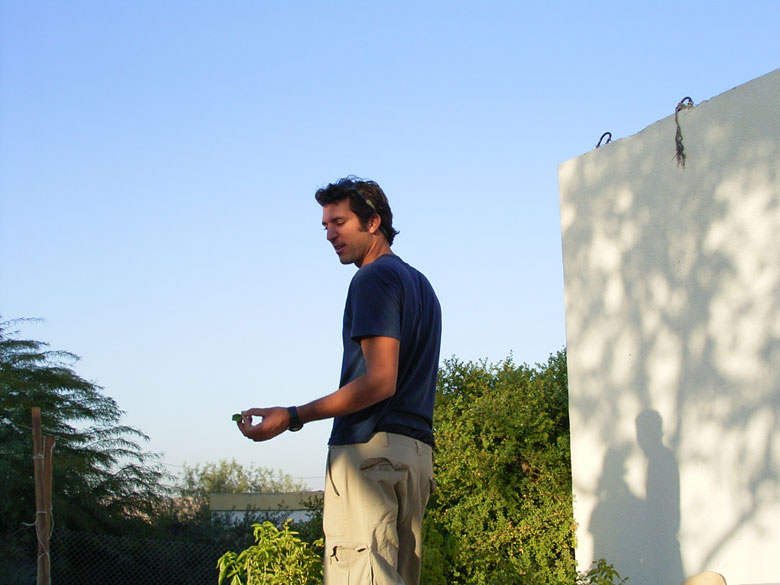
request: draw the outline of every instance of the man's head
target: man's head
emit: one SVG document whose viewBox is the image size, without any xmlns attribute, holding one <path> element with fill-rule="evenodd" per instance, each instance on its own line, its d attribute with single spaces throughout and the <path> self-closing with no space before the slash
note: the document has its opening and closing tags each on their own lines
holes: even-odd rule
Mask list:
<svg viewBox="0 0 780 585">
<path fill-rule="evenodd" d="M 392 227 L 393 216 L 387 198 L 379 185 L 375 181 L 366 180 L 353 176 L 349 176 L 316 191 L 315 196 L 318 203 L 322 206 L 338 203 L 345 200 L 349 200 L 349 207 L 357 216 L 363 229 L 367 231 L 369 222 L 374 215 L 378 216 L 380 224 L 378 229 L 387 241 L 388 245 L 392 245 L 395 235 L 400 233 Z"/>
</svg>

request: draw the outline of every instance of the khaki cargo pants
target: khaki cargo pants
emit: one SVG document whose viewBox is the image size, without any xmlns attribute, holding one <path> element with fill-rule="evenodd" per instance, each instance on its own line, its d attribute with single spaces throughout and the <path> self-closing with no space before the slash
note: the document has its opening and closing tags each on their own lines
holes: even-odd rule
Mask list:
<svg viewBox="0 0 780 585">
<path fill-rule="evenodd" d="M 323 525 L 325 534 L 324 585 L 419 585 L 422 553 L 422 518 L 432 487 L 432 447 L 422 442 L 399 434 L 378 432 L 366 443 L 329 447 Z"/>
</svg>

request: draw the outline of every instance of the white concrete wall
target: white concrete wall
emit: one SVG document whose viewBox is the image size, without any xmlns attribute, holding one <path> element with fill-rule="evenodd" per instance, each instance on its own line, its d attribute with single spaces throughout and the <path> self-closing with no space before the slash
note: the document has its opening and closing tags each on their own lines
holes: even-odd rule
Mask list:
<svg viewBox="0 0 780 585">
<path fill-rule="evenodd" d="M 226 519 L 232 522 L 239 522 L 245 519 L 247 515 L 251 515 L 253 522 L 269 519 L 273 522 L 283 522 L 289 519 L 298 522 L 310 520 L 314 516 L 313 512 L 308 509 L 307 504 L 315 499 L 324 497 L 324 490 L 312 491 L 272 493 L 209 493 L 209 507 L 212 517 Z"/>
<path fill-rule="evenodd" d="M 780 582 L 780 172 L 780 74 L 780 69 L 679 113 L 687 166 L 678 166 L 675 155 L 675 123 L 673 115 L 628 138 L 608 144 L 561 165 L 559 172 L 563 244 L 575 514 L 579 524 L 577 556 L 581 570 L 588 568 L 592 560 L 604 557 L 635 585 L 676 585 L 686 577 L 708 569 L 723 573 L 729 584 Z"/>
<path fill-rule="evenodd" d="M 283 523 L 288 520 L 295 522 L 304 522 L 310 520 L 314 517 L 313 513 L 308 511 L 262 510 L 238 510 L 228 511 L 219 510 L 211 512 L 212 518 L 220 518 L 232 523 L 240 523 L 250 514 L 253 522 L 262 522 L 267 518 L 274 522 L 278 522 Z"/>
</svg>

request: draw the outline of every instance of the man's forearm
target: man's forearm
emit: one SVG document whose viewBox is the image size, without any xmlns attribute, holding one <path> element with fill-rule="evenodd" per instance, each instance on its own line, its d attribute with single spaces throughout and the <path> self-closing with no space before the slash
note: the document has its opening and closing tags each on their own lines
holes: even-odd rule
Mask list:
<svg viewBox="0 0 780 585">
<path fill-rule="evenodd" d="M 359 411 L 392 396 L 395 392 L 395 380 L 372 379 L 370 375 L 366 374 L 359 377 L 332 393 L 297 408 L 300 419 L 303 423 L 346 415 Z"/>
<path fill-rule="evenodd" d="M 298 417 L 302 423 L 345 415 L 363 409 L 395 394 L 396 376 L 396 368 L 373 367 L 365 374 L 352 381 L 333 393 L 302 406 L 297 407 Z M 288 409 L 283 407 L 273 407 L 269 408 L 254 408 L 242 412 L 242 420 L 237 422 L 239 428 L 245 436 L 255 441 L 263 441 L 271 439 L 288 429 L 292 421 Z M 261 417 L 261 422 L 255 425 L 251 424 L 253 415 Z"/>
</svg>

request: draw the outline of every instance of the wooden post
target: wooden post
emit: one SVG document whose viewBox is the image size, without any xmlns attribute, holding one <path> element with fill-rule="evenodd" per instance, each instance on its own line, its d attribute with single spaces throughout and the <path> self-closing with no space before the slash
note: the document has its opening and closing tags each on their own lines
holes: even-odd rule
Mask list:
<svg viewBox="0 0 780 585">
<path fill-rule="evenodd" d="M 50 550 L 50 540 L 53 526 L 52 507 L 52 491 L 53 469 L 53 453 L 55 441 L 55 437 L 51 436 L 44 436 L 45 441 L 44 462 L 44 516 L 46 520 L 45 525 L 45 544 L 47 553 L 48 567 L 47 574 L 50 574 L 51 567 Z M 50 575 L 46 582 L 50 582 Z"/>
<path fill-rule="evenodd" d="M 33 452 L 36 514 L 35 527 L 38 543 L 37 574 L 37 585 L 50 585 L 50 561 L 49 548 L 51 524 L 50 512 L 51 508 L 52 460 L 54 437 L 45 437 L 45 446 L 41 425 L 41 415 L 39 407 L 32 407 Z"/>
</svg>

